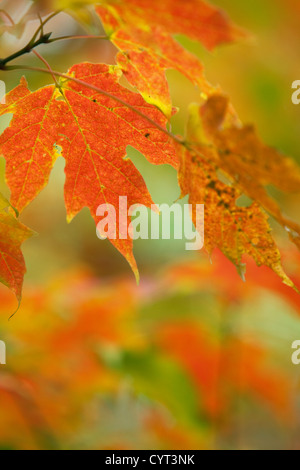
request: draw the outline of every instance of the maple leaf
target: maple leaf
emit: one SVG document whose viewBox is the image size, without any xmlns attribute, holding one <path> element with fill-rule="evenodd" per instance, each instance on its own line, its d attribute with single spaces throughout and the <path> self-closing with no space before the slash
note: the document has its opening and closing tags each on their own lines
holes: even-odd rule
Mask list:
<svg viewBox="0 0 300 470">
<path fill-rule="evenodd" d="M 293 161 L 280 155 L 276 150 L 266 146 L 259 140 L 253 127 L 239 125 L 229 109 L 229 103 L 226 97 L 217 94 L 210 97 L 203 106 L 195 105 L 191 106 L 186 147 L 179 149 L 181 163 L 179 173 L 179 181 L 183 197 L 189 193 L 190 203 L 194 205 L 204 203 L 206 208 L 205 237 L 205 246 L 210 255 L 217 246 L 236 265 L 241 275 L 244 275 L 243 255 L 248 254 L 253 258 L 258 266 L 265 265 L 269 267 L 288 285 L 295 288 L 294 284 L 286 275 L 283 270 L 279 251 L 272 237 L 267 215 L 262 208 L 269 212 L 277 221 L 290 231 L 300 233 L 300 227 L 286 219 L 282 214 L 276 202 L 266 193 L 265 185 L 272 184 L 281 189 L 300 190 L 300 170 Z M 247 207 L 240 207 L 237 202 L 242 194 L 249 196 L 254 201 Z M 220 169 L 225 177 L 227 183 L 220 179 Z M 196 223 L 196 214 L 194 209 L 193 219 Z"/>
<path fill-rule="evenodd" d="M 107 10 L 115 17 L 115 23 L 121 19 L 124 26 L 130 28 L 140 24 L 146 31 L 150 29 L 149 25 L 159 25 L 167 32 L 171 34 L 181 34 L 186 35 L 192 39 L 199 41 L 208 49 L 212 49 L 220 44 L 231 42 L 244 35 L 240 28 L 236 27 L 229 19 L 223 11 L 201 0 L 190 0 L 185 2 L 170 0 L 154 0 L 150 2 L 147 0 L 127 0 L 123 1 L 107 0 L 102 3 Z"/>
<path fill-rule="evenodd" d="M 165 75 L 166 69 L 173 68 L 182 73 L 196 85 L 206 94 L 210 93 L 211 87 L 205 79 L 201 62 L 192 54 L 185 50 L 172 36 L 176 34 L 184 34 L 192 39 L 200 41 L 207 49 L 212 49 L 217 45 L 235 40 L 244 34 L 231 23 L 222 11 L 200 0 L 191 0 L 187 2 L 175 2 L 171 0 L 157 0 L 150 2 L 143 0 L 130 0 L 121 2 L 108 1 L 96 8 L 110 39 L 121 52 L 117 56 L 117 60 L 129 82 L 139 90 L 145 100 L 157 106 L 170 118 L 172 109 L 168 83 Z"/>
<path fill-rule="evenodd" d="M 121 86 L 119 80 L 121 72 L 118 67 L 85 63 L 73 66 L 69 71 L 69 75 L 62 80 L 60 87 L 48 86 L 31 93 L 24 78 L 18 87 L 8 94 L 6 104 L 0 107 L 0 113 L 13 113 L 14 116 L 9 126 L 0 137 L 0 150 L 6 161 L 6 179 L 11 192 L 11 204 L 21 212 L 39 193 L 48 182 L 50 173 L 60 148 L 66 161 L 65 203 L 69 222 L 83 207 L 88 207 L 93 217 L 97 221 L 97 207 L 102 204 L 111 204 L 117 209 L 117 227 L 119 223 L 119 196 L 128 196 L 128 205 L 141 204 L 150 207 L 153 203 L 143 179 L 131 161 L 126 158 L 126 146 L 131 145 L 143 153 L 152 164 L 167 163 L 177 167 L 178 163 L 173 142 L 164 130 L 167 121 L 164 115 L 155 107 L 145 102 L 141 96 Z M 117 229 L 117 239 L 110 242 L 126 257 L 137 277 L 137 267 L 132 251 L 132 240 L 122 240 Z M 127 216 L 126 228 L 131 221 Z M 82 82 L 74 82 L 71 77 Z M 99 94 L 98 89 L 105 91 Z"/>
<path fill-rule="evenodd" d="M 25 272 L 26 272 L 25 263 L 21 250 L 22 243 L 32 236 L 33 232 L 10 214 L 4 211 L 10 204 L 0 193 L 0 282 L 10 288 L 15 294 L 19 302 L 21 300 L 23 281 Z"/>
<path fill-rule="evenodd" d="M 283 155 L 275 149 L 264 144 L 257 135 L 255 129 L 252 125 L 241 126 L 232 119 L 230 104 L 228 98 L 219 94 L 214 94 L 200 110 L 203 126 L 202 139 L 213 147 L 208 147 L 208 158 L 216 164 L 229 178 L 233 180 L 240 190 L 256 201 L 282 225 L 288 232 L 292 240 L 297 244 L 300 239 L 300 226 L 283 216 L 277 202 L 268 195 L 265 187 L 271 185 L 284 192 L 299 192 L 300 184 L 300 170 L 298 165 L 291 159 Z"/>
</svg>

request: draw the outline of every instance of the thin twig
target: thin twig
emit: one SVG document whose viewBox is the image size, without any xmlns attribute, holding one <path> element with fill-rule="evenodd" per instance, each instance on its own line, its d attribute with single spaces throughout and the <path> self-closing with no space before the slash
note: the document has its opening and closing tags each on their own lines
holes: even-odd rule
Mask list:
<svg viewBox="0 0 300 470">
<path fill-rule="evenodd" d="M 39 12 L 38 13 L 38 17 L 40 21 L 41 32 L 41 36 L 45 35 L 44 34 L 44 24 L 41 16 Z"/>
<path fill-rule="evenodd" d="M 44 26 L 53 18 L 58 15 L 62 11 L 56 11 L 45 19 L 43 22 L 42 19 L 38 14 L 40 21 L 40 25 L 27 45 L 17 52 L 3 59 L 0 59 L 0 70 L 4 70 L 6 64 L 24 55 L 29 53 L 38 46 L 42 44 L 49 44 L 52 33 L 44 34 Z M 39 39 L 37 39 L 39 33 L 41 33 Z"/>
<path fill-rule="evenodd" d="M 42 44 L 47 44 L 52 33 L 49 33 L 42 36 L 36 41 L 33 43 L 29 43 L 23 48 L 17 52 L 3 59 L 0 59 L 0 70 L 5 70 L 5 68 L 6 64 L 24 55 L 29 53 L 35 48 Z"/>
<path fill-rule="evenodd" d="M 39 34 L 43 29 L 44 27 L 49 21 L 62 12 L 62 10 L 58 10 L 50 15 L 43 21 L 37 30 L 29 43 L 29 44 L 34 43 Z"/>
</svg>

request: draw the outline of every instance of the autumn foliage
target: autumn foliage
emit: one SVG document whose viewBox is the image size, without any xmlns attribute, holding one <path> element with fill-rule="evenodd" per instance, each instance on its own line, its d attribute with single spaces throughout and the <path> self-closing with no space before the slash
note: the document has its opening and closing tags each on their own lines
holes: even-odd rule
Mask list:
<svg viewBox="0 0 300 470">
<path fill-rule="evenodd" d="M 13 121 L 0 137 L 1 154 L 6 158 L 6 180 L 11 192 L 11 205 L 21 212 L 47 184 L 52 167 L 60 150 L 66 161 L 65 200 L 69 222 L 83 207 L 88 207 L 95 221 L 97 207 L 104 203 L 113 204 L 118 210 L 118 195 L 127 195 L 130 204 L 151 205 L 152 199 L 140 175 L 131 162 L 125 159 L 127 146 L 132 145 L 154 164 L 170 164 L 177 168 L 180 159 L 185 178 L 178 175 L 183 195 L 190 194 L 191 201 L 206 204 L 206 247 L 210 253 L 217 245 L 241 272 L 243 255 L 250 254 L 259 266 L 264 264 L 270 267 L 289 285 L 294 286 L 281 267 L 280 256 L 269 230 L 266 212 L 278 220 L 289 232 L 292 239 L 299 245 L 299 226 L 285 219 L 275 202 L 268 197 L 264 188 L 268 184 L 274 184 L 286 190 L 297 190 L 300 182 L 300 171 L 292 162 L 260 142 L 251 126 L 242 128 L 228 100 L 204 80 L 202 65 L 176 42 L 172 35 L 180 33 L 199 41 L 208 48 L 238 39 L 245 34 L 232 24 L 222 12 L 199 0 L 183 4 L 175 2 L 107 2 L 96 8 L 109 38 L 120 50 L 117 58 L 118 66 L 96 65 L 86 63 L 75 65 L 64 75 L 48 70 L 55 80 L 55 85 L 31 92 L 25 80 L 7 95 L 5 104 L 1 105 L 0 114 L 13 113 Z M 200 110 L 193 109 L 192 123 L 186 138 L 174 136 L 165 127 L 173 112 L 165 72 L 170 67 L 185 73 L 199 88 L 203 98 L 207 100 Z M 24 266 L 15 265 L 10 253 L 4 249 L 1 262 L 1 279 L 20 296 Z M 122 240 L 119 236 L 112 242 L 128 261 L 137 276 L 138 274 L 130 240 Z M 243 192 L 254 200 L 249 208 L 237 209 L 236 201 Z M 133 93 L 119 83 L 122 73 L 141 94 Z M 229 184 L 220 183 L 215 170 L 221 170 L 228 178 Z M 194 195 L 194 184 L 201 193 Z M 225 229 L 228 239 L 221 239 Z M 13 242 L 8 235 L 7 245 Z M 8 66 L 4 59 L 3 70 Z M 196 177 L 195 164 L 199 173 Z"/>
<path fill-rule="evenodd" d="M 275 423 L 283 423 L 291 433 L 299 423 L 293 412 L 295 404 L 290 375 L 283 363 L 279 372 L 272 369 L 269 349 L 263 340 L 254 341 L 248 329 L 244 335 L 230 323 L 236 308 L 243 309 L 263 292 L 272 299 L 279 296 L 287 309 L 299 314 L 299 274 L 292 261 L 299 265 L 300 225 L 288 216 L 281 200 L 300 191 L 300 169 L 295 160 L 263 139 L 255 125 L 243 123 L 236 110 L 238 106 L 220 86 L 211 84 L 205 74 L 205 63 L 185 45 L 198 43 L 209 51 L 251 41 L 251 32 L 235 24 L 224 11 L 202 0 L 105 0 L 101 1 L 53 0 L 34 1 L 16 22 L 7 11 L 7 0 L 0 9 L 0 42 L 9 35 L 22 41 L 29 23 L 39 20 L 29 42 L 0 60 L 1 79 L 9 84 L 10 74 L 21 73 L 20 82 L 9 89 L 0 105 L 0 117 L 9 121 L 0 136 L 0 154 L 5 160 L 5 196 L 0 193 L 0 282 L 13 292 L 22 308 L 22 319 L 9 334 L 9 344 L 16 354 L 15 362 L 0 377 L 1 424 L 0 441 L 17 448 L 113 448 L 216 448 L 220 437 L 224 446 L 230 446 L 236 436 L 229 436 L 237 397 L 250 404 L 245 417 L 250 420 L 251 410 L 267 409 Z M 23 214 L 47 188 L 58 157 L 63 157 L 65 165 L 64 198 L 67 222 L 72 222 L 86 207 L 96 225 L 99 220 L 97 209 L 101 204 L 114 205 L 117 215 L 117 238 L 109 240 L 129 264 L 138 283 L 120 275 L 102 283 L 86 265 L 74 266 L 43 285 L 32 284 L 22 297 L 26 268 L 21 245 L 36 233 L 24 224 Z M 169 165 L 176 172 L 180 199 L 187 198 L 192 205 L 205 204 L 205 260 L 174 262 L 154 279 L 146 277 L 139 288 L 139 267 L 133 252 L 134 243 L 119 234 L 119 196 L 127 196 L 128 205 L 143 205 L 149 208 L 156 203 L 140 170 L 128 155 L 130 146 L 144 156 L 148 164 L 155 166 Z M 62 70 L 38 52 L 41 45 L 47 52 L 58 41 L 83 39 L 109 43 L 114 48 L 115 60 L 94 60 L 93 54 Z M 197 92 L 197 102 L 190 103 L 184 132 L 172 131 L 179 111 L 168 80 L 170 69 L 182 75 Z M 52 34 L 51 25 L 62 13 L 68 15 L 86 34 L 67 37 L 63 32 Z M 0 289 L 0 311 L 5 321 L 16 309 L 9 292 Z M 133 426 L 118 433 L 110 406 L 111 400 Z M 99 422 L 107 419 L 110 423 L 108 437 L 99 431 Z M 125 405 L 117 401 L 121 387 L 127 388 Z M 121 230 L 127 232 L 131 219 L 128 214 Z M 34 86 L 34 79 L 48 81 L 46 85 Z M 285 255 L 287 270 L 282 265 L 282 250 Z M 202 313 L 207 309 L 213 312 L 210 318 Z M 21 369 L 16 362 L 24 353 Z M 34 64 L 25 61 L 35 54 Z M 141 415 L 135 414 L 135 406 L 140 406 Z M 124 377 L 128 375 L 132 380 L 128 385 Z"/>
<path fill-rule="evenodd" d="M 12 321 L 7 335 L 9 348 L 14 351 L 14 360 L 0 376 L 1 418 L 0 440 L 15 448 L 94 448 L 131 449 L 135 448 L 200 449 L 215 448 L 218 440 L 227 445 L 235 441 L 240 430 L 235 416 L 251 424 L 254 410 L 259 415 L 264 409 L 270 416 L 265 433 L 284 425 L 290 434 L 300 422 L 293 412 L 297 399 L 292 386 L 292 371 L 274 366 L 272 355 L 258 332 L 254 341 L 248 328 L 231 328 L 236 306 L 242 309 L 263 291 L 255 285 L 258 268 L 250 261 L 251 274 L 246 291 L 239 291 L 240 277 L 220 253 L 213 267 L 201 262 L 176 265 L 166 271 L 154 282 L 150 279 L 140 288 L 131 280 L 121 278 L 109 283 L 100 283 L 86 269 L 62 273 L 42 288 L 32 286 L 23 298 L 23 318 Z M 13 306 L 12 298 L 2 292 L 0 313 L 5 323 L 5 311 Z M 266 291 L 277 296 L 278 286 L 276 276 L 271 274 Z M 294 304 L 288 286 L 283 288 L 288 303 Z M 227 269 L 227 284 L 223 283 L 224 269 Z M 245 312 L 243 318 L 246 323 L 250 316 Z M 65 288 L 62 296 L 60 285 L 63 281 Z M 258 444 L 255 431 L 251 439 Z M 171 305 L 172 316 L 165 310 Z M 212 312 L 209 318 L 205 314 L 206 309 Z M 273 355 L 281 349 L 278 344 Z"/>
</svg>

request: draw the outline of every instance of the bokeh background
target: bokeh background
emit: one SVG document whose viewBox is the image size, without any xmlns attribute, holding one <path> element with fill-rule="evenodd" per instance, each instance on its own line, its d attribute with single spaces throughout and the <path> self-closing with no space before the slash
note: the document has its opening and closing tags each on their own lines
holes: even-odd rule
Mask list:
<svg viewBox="0 0 300 470">
<path fill-rule="evenodd" d="M 247 282 L 243 283 L 233 266 L 217 251 L 211 261 L 205 253 L 185 252 L 183 241 L 136 241 L 134 250 L 140 270 L 142 284 L 138 287 L 126 262 L 110 244 L 97 238 L 94 223 L 86 209 L 71 224 L 67 224 L 63 198 L 64 162 L 61 157 L 56 163 L 49 185 L 22 215 L 22 221 L 39 234 L 24 244 L 27 271 L 21 308 L 12 320 L 7 320 L 17 307 L 14 297 L 5 287 L 0 286 L 0 339 L 7 344 L 7 366 L 0 366 L 0 448 L 9 449 L 300 449 L 300 367 L 291 364 L 292 342 L 300 338 L 300 297 L 281 283 L 269 269 L 255 267 L 248 259 Z M 209 53 L 198 44 L 180 36 L 177 40 L 203 60 L 209 82 L 220 86 L 230 97 L 242 120 L 255 123 L 264 140 L 300 162 L 300 108 L 291 103 L 291 83 L 300 77 L 299 61 L 300 39 L 300 9 L 298 0 L 253 0 L 249 2 L 234 0 L 214 0 L 214 4 L 224 8 L 235 22 L 250 32 L 248 39 Z M 114 63 L 115 49 L 109 42 L 98 40 L 78 40 L 55 43 L 38 49 L 55 70 L 65 72 L 71 65 L 84 61 Z M 180 195 L 175 170 L 167 166 L 155 167 L 131 147 L 127 152 L 141 172 L 156 203 L 173 203 Z M 173 131 L 183 135 L 189 104 L 199 100 L 199 91 L 177 72 L 169 71 L 168 75 L 174 104 L 179 110 L 172 123 Z M 101 33 L 101 25 L 92 15 L 85 18 L 86 24 L 81 26 L 69 15 L 62 13 L 46 27 L 56 35 Z M 285 233 L 274 223 L 274 235 L 282 249 L 284 267 L 300 287 L 300 255 L 289 243 Z M 31 20 L 19 39 L 7 33 L 1 36 L 1 57 L 12 53 L 28 41 L 39 25 L 38 20 Z M 299 195 L 286 196 L 270 188 L 285 212 L 299 222 Z M 3 0 L 0 5 L 17 20 L 29 3 L 24 0 Z M 51 82 L 47 77 L 26 71 L 26 77 L 32 90 Z M 9 90 L 17 85 L 22 74 L 18 71 L 0 74 Z M 0 191 L 9 196 L 4 177 L 5 162 L 0 158 Z M 28 56 L 15 63 L 39 65 L 36 57 Z M 8 125 L 10 117 L 0 118 L 0 131 Z"/>
</svg>

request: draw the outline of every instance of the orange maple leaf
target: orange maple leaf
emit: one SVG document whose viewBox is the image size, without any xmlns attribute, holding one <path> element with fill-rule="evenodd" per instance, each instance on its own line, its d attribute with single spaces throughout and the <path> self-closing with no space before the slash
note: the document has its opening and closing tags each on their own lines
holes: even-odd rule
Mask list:
<svg viewBox="0 0 300 470">
<path fill-rule="evenodd" d="M 178 166 L 174 143 L 164 130 L 167 121 L 164 115 L 155 107 L 145 102 L 141 96 L 121 86 L 119 80 L 121 72 L 118 67 L 85 63 L 73 66 L 69 72 L 70 81 L 65 77 L 58 86 L 49 86 L 31 93 L 24 78 L 19 86 L 7 96 L 7 103 L 0 108 L 0 114 L 13 113 L 14 117 L 10 125 L 0 137 L 0 150 L 7 162 L 6 179 L 11 192 L 11 202 L 20 212 L 34 199 L 48 182 L 51 170 L 61 148 L 66 164 L 65 200 L 69 222 L 83 207 L 88 207 L 94 219 L 98 220 L 96 214 L 98 206 L 102 204 L 112 204 L 119 211 L 119 196 L 128 196 L 128 205 L 141 204 L 150 207 L 153 203 L 143 179 L 131 161 L 126 158 L 126 146 L 131 145 L 143 153 L 152 164 L 168 163 L 176 167 Z M 121 240 L 117 229 L 117 240 L 110 240 L 125 257 L 138 278 L 137 266 L 132 251 L 132 240 Z M 72 80 L 71 77 L 90 85 L 92 89 Z M 98 89 L 105 90 L 105 94 L 98 93 Z M 131 218 L 127 215 L 127 226 Z M 119 218 L 117 214 L 117 226 L 119 226 Z"/>
<path fill-rule="evenodd" d="M 263 144 L 257 136 L 252 126 L 242 126 L 236 122 L 236 117 L 230 112 L 227 98 L 216 93 L 210 97 L 202 107 L 197 105 L 191 106 L 186 147 L 179 147 L 181 162 L 179 173 L 179 181 L 183 197 L 189 194 L 190 201 L 195 210 L 196 204 L 206 204 L 205 245 L 210 255 L 217 246 L 237 267 L 243 277 L 246 266 L 242 263 L 244 254 L 249 254 L 258 266 L 267 265 L 289 286 L 295 288 L 294 284 L 286 275 L 282 267 L 280 253 L 272 237 L 267 215 L 262 208 L 267 211 L 290 232 L 292 239 L 299 239 L 300 227 L 283 216 L 276 202 L 267 193 L 265 188 L 266 184 L 272 184 L 281 189 L 300 190 L 300 171 L 296 164 L 290 159 L 284 157 L 275 150 Z M 237 203 L 242 194 L 249 196 L 252 200 L 248 207 L 242 207 Z M 196 223 L 196 214 L 194 209 L 193 219 Z"/>
<path fill-rule="evenodd" d="M 150 2 L 143 0 L 130 0 L 118 2 L 110 1 L 96 8 L 110 39 L 121 52 L 117 55 L 117 60 L 129 82 L 140 91 L 145 100 L 156 105 L 170 118 L 172 109 L 168 83 L 165 75 L 166 69 L 173 68 L 182 73 L 196 85 L 206 94 L 210 93 L 211 88 L 204 76 L 202 64 L 195 56 L 187 51 L 173 38 L 173 34 L 183 34 L 194 40 L 200 41 L 206 48 L 211 49 L 220 44 L 231 42 L 244 35 L 240 29 L 233 25 L 222 11 L 201 0 L 191 0 L 187 2 L 175 2 L 171 0 L 157 0 Z"/>
<path fill-rule="evenodd" d="M 3 210 L 0 210 L 0 282 L 10 288 L 15 294 L 19 303 L 21 300 L 22 290 L 24 275 L 26 271 L 24 258 L 21 251 L 21 246 L 24 241 L 32 236 L 33 232 L 28 228 L 22 224 L 13 216 Z"/>
</svg>

